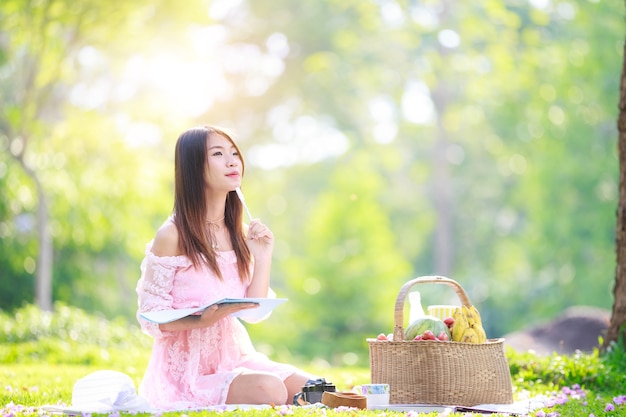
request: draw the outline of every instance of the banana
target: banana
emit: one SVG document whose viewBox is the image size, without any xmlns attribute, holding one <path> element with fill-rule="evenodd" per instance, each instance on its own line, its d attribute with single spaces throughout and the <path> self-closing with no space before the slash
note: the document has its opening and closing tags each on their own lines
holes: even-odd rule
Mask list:
<svg viewBox="0 0 626 417">
<path fill-rule="evenodd" d="M 452 341 L 470 343 L 485 343 L 487 339 L 485 330 L 482 325 L 482 321 L 479 312 L 475 306 L 468 306 L 463 305 L 455 309 L 453 313 L 454 324 L 450 330 Z"/>
<path fill-rule="evenodd" d="M 464 333 L 469 327 L 467 319 L 461 308 L 456 308 L 453 314 L 454 323 L 451 329 L 451 335 L 453 341 L 461 341 Z"/>
<path fill-rule="evenodd" d="M 469 343 L 485 343 L 487 339 L 485 331 L 482 325 L 480 314 L 474 305 L 469 307 L 463 305 L 463 306 L 456 308 L 453 313 L 454 324 L 450 330 L 453 341 Z"/>
<path fill-rule="evenodd" d="M 472 328 L 467 328 L 464 332 L 462 336 L 461 341 L 467 343 L 479 343 L 479 337 L 476 331 Z"/>
<path fill-rule="evenodd" d="M 463 305 L 462 308 L 462 310 L 467 319 L 467 321 L 470 327 L 474 325 L 476 321 L 473 312 L 467 306 Z"/>
<path fill-rule="evenodd" d="M 472 312 L 473 313 L 474 323 L 473 327 L 476 331 L 478 335 L 479 339 L 479 343 L 483 343 L 486 342 L 486 334 L 484 329 L 482 325 L 482 320 L 479 312 L 477 308 L 473 305 L 472 304 L 469 308 Z"/>
<path fill-rule="evenodd" d="M 482 321 L 480 313 L 474 305 L 471 305 L 470 308 L 474 316 L 475 322 L 480 325 L 482 325 Z"/>
<path fill-rule="evenodd" d="M 485 343 L 486 341 L 486 334 L 484 329 L 482 325 L 480 324 L 475 324 L 473 327 L 473 331 L 474 329 L 477 334 L 478 338 L 478 343 Z"/>
</svg>

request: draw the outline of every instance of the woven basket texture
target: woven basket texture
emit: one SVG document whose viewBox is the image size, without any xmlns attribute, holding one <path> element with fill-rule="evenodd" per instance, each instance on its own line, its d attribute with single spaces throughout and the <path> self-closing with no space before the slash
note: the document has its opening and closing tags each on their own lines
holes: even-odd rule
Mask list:
<svg viewBox="0 0 626 417">
<path fill-rule="evenodd" d="M 508 404 L 513 403 L 511 376 L 504 349 L 504 339 L 488 339 L 486 343 L 477 344 L 449 341 L 434 341 L 428 340 L 414 341 L 404 340 L 403 316 L 405 299 L 411 287 L 418 284 L 432 283 L 449 285 L 454 288 L 463 305 L 471 306 L 469 299 L 460 285 L 455 281 L 448 278 L 436 276 L 427 276 L 414 279 L 404 284 L 397 298 L 394 319 L 394 341 L 384 340 L 368 339 L 370 359 L 371 382 L 390 384 L 390 404 L 425 404 L 471 406 L 482 404 Z"/>
</svg>

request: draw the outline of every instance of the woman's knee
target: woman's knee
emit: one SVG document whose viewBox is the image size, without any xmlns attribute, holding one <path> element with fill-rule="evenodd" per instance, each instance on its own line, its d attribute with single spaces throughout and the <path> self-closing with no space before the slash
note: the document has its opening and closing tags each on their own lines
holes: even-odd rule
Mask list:
<svg viewBox="0 0 626 417">
<path fill-rule="evenodd" d="M 288 399 L 288 391 L 283 381 L 276 375 L 264 373 L 250 373 L 248 374 L 242 374 L 235 378 L 231 384 L 227 400 L 228 403 L 235 404 L 286 404 Z"/>
<path fill-rule="evenodd" d="M 280 404 L 286 404 L 288 397 L 288 392 L 286 387 L 284 383 L 278 376 L 272 375 L 264 375 L 259 383 L 261 392 L 266 393 L 268 399 L 267 403 Z"/>
</svg>

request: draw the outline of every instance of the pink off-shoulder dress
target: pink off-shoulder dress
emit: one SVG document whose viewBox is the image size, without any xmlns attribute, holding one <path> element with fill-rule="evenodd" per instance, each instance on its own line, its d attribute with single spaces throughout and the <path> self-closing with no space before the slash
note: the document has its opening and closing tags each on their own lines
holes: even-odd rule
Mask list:
<svg viewBox="0 0 626 417">
<path fill-rule="evenodd" d="M 143 330 L 154 338 L 151 357 L 139 389 L 139 394 L 149 402 L 152 407 L 165 410 L 196 408 L 225 404 L 230 384 L 237 375 L 246 370 L 272 372 L 284 380 L 297 371 L 293 366 L 272 361 L 264 355 L 256 351 L 243 324 L 236 318 L 228 316 L 208 328 L 171 332 L 159 330 L 158 325 L 140 317 L 138 313 L 178 308 L 189 308 L 201 306 L 223 297 L 240 298 L 246 296 L 247 285 L 240 280 L 234 251 L 219 252 L 218 262 L 223 278 L 222 282 L 208 267 L 195 268 L 186 256 L 158 257 L 152 253 L 149 243 L 141 267 L 141 277 L 137 283 L 138 307 L 137 317 Z"/>
</svg>

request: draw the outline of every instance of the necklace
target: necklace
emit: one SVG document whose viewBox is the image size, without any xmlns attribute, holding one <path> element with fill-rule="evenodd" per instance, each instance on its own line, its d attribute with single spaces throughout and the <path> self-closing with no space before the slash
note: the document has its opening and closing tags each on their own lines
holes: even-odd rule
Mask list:
<svg viewBox="0 0 626 417">
<path fill-rule="evenodd" d="M 214 219 L 215 220 L 209 219 L 205 219 L 205 222 L 210 225 L 215 225 L 225 219 L 225 216 L 220 217 L 222 218 Z"/>
<path fill-rule="evenodd" d="M 216 232 L 221 228 L 220 222 L 226 217 L 222 216 L 221 218 L 213 220 L 205 220 L 206 225 L 207 223 L 211 247 L 215 250 L 219 250 L 219 242 L 216 236 Z"/>
</svg>

